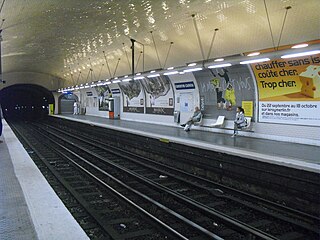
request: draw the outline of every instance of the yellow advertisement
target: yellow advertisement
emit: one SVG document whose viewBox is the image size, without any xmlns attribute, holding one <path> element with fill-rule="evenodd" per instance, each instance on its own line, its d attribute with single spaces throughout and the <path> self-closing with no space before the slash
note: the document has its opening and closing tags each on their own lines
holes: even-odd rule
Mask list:
<svg viewBox="0 0 320 240">
<path fill-rule="evenodd" d="M 49 104 L 49 115 L 54 115 L 54 104 Z"/>
<path fill-rule="evenodd" d="M 245 114 L 245 116 L 249 117 L 253 117 L 253 101 L 242 101 L 242 106 L 244 110 Z"/>
<path fill-rule="evenodd" d="M 259 63 L 251 64 L 257 83 L 259 94 L 258 116 L 260 122 L 279 123 L 301 125 L 320 126 L 320 54 L 284 59 L 281 58 Z M 320 42 L 318 39 L 308 43 L 316 44 Z M 268 49 L 260 52 L 269 52 L 274 50 Z M 287 49 L 292 46 L 283 46 L 282 49 Z"/>
<path fill-rule="evenodd" d="M 294 58 L 286 59 L 276 59 L 271 61 L 252 64 L 251 66 L 255 75 L 259 92 L 259 101 L 320 101 L 320 54 L 314 55 Z"/>
</svg>

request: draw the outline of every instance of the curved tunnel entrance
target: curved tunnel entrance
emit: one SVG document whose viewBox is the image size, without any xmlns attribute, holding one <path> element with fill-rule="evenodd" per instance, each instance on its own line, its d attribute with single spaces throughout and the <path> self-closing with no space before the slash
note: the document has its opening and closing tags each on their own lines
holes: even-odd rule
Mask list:
<svg viewBox="0 0 320 240">
<path fill-rule="evenodd" d="M 3 112 L 5 118 L 8 119 L 18 118 L 20 119 L 31 120 L 41 118 L 47 116 L 49 112 L 49 104 L 54 104 L 54 98 L 52 93 L 47 89 L 43 87 L 38 85 L 28 84 L 18 84 L 3 88 L 0 92 L 0 102 Z"/>
</svg>

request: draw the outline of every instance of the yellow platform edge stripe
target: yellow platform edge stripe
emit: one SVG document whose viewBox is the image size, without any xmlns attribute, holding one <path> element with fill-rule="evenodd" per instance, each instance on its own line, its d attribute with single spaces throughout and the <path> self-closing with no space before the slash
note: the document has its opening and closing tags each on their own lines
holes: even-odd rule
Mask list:
<svg viewBox="0 0 320 240">
<path fill-rule="evenodd" d="M 159 138 L 160 142 L 166 143 L 170 143 L 170 140 L 165 138 L 160 138 L 160 140 Z"/>
</svg>

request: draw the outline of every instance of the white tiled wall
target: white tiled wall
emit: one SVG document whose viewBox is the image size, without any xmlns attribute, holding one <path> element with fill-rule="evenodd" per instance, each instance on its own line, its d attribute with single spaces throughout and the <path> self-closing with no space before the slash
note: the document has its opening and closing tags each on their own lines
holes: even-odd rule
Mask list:
<svg viewBox="0 0 320 240">
<path fill-rule="evenodd" d="M 309 144 L 316 145 L 320 146 L 320 127 L 309 126 L 293 125 L 272 124 L 262 123 L 257 123 L 254 127 L 255 133 L 264 138 L 283 141 L 294 142 L 305 144 Z"/>
<path fill-rule="evenodd" d="M 296 143 L 313 145 L 320 146 L 320 127 L 310 126 L 292 125 L 276 124 L 264 123 L 260 123 L 252 122 L 252 131 L 240 131 L 239 134 L 244 136 L 260 138 L 281 141 Z M 224 128 L 215 128 L 201 127 L 197 129 L 214 132 L 219 132 L 229 134 L 233 134 L 233 121 L 225 121 Z M 208 125 L 213 124 L 214 120 L 205 119 L 204 125 Z"/>
</svg>

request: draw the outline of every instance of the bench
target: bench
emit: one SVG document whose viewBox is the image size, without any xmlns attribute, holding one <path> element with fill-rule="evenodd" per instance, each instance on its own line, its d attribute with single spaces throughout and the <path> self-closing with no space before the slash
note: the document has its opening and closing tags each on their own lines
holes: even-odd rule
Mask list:
<svg viewBox="0 0 320 240">
<path fill-rule="evenodd" d="M 198 122 L 194 122 L 193 125 L 196 126 L 202 126 L 203 122 L 203 114 L 201 114 L 201 117 L 199 121 Z"/>
<path fill-rule="evenodd" d="M 244 131 L 253 132 L 252 127 L 252 120 L 251 122 L 252 118 L 250 117 L 245 117 L 247 123 L 246 126 L 239 128 L 238 127 L 238 131 Z"/>
<path fill-rule="evenodd" d="M 251 117 L 245 117 L 247 124 L 246 126 L 241 128 L 241 130 L 247 130 L 252 131 L 251 126 Z"/>
<path fill-rule="evenodd" d="M 227 124 L 230 126 L 224 126 L 225 120 L 225 116 L 218 116 L 218 117 L 215 123 L 208 125 L 203 125 L 203 127 L 207 127 L 212 128 L 217 127 L 228 130 L 233 130 L 234 128 L 229 125 L 231 124 Z M 239 129 L 237 130 L 244 131 L 248 131 L 253 132 L 252 127 L 252 118 L 250 117 L 245 117 L 247 124 L 246 126 Z"/>
<path fill-rule="evenodd" d="M 225 117 L 226 116 L 218 116 L 218 117 L 215 123 L 212 124 L 207 127 L 222 127 L 224 123 Z"/>
</svg>

